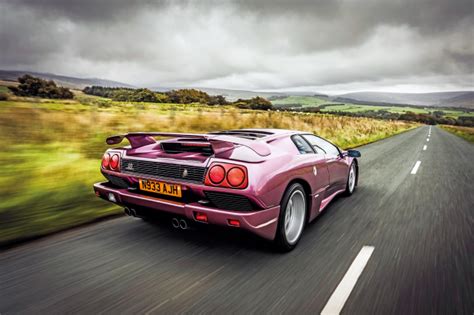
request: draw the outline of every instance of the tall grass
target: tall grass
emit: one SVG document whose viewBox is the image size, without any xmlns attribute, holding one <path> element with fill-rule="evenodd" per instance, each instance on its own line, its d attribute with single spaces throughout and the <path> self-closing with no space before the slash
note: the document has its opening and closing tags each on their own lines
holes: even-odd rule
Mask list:
<svg viewBox="0 0 474 315">
<path fill-rule="evenodd" d="M 453 126 L 449 125 L 441 125 L 441 128 L 458 136 L 463 138 L 468 141 L 472 143 L 474 143 L 474 128 L 472 127 Z"/>
<path fill-rule="evenodd" d="M 16 239 L 44 234 L 118 212 L 119 208 L 97 199 L 92 190 L 92 183 L 103 179 L 99 171 L 100 158 L 107 147 L 104 140 L 109 135 L 132 131 L 205 132 L 215 130 L 245 128 L 278 128 L 295 129 L 312 132 L 329 139 L 343 148 L 349 148 L 390 136 L 416 126 L 411 123 L 314 114 L 241 110 L 229 107 L 213 107 L 196 104 L 190 105 L 162 104 L 133 104 L 113 102 L 103 99 L 78 96 L 79 100 L 63 101 L 17 98 L 12 101 L 0 102 L 0 139 L 2 146 L 0 153 L 0 244 Z"/>
</svg>

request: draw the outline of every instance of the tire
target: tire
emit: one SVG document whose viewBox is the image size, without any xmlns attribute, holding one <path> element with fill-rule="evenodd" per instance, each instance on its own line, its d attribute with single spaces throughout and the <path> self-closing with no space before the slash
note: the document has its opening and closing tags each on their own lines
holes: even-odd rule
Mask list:
<svg viewBox="0 0 474 315">
<path fill-rule="evenodd" d="M 344 193 L 345 196 L 349 196 L 353 194 L 356 188 L 358 172 L 357 173 L 356 163 L 354 162 L 352 162 L 348 174 L 348 178 L 346 184 L 346 189 Z"/>
<path fill-rule="evenodd" d="M 304 229 L 307 217 L 307 197 L 302 185 L 298 183 L 294 183 L 285 191 L 280 207 L 280 211 L 277 230 L 275 240 L 275 246 L 278 251 L 287 252 L 295 248 L 300 239 Z"/>
</svg>

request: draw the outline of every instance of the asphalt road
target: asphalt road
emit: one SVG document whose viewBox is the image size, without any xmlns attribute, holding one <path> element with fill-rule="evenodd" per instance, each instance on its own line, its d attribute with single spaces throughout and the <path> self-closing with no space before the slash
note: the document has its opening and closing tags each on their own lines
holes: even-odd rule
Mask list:
<svg viewBox="0 0 474 315">
<path fill-rule="evenodd" d="M 298 248 L 287 254 L 277 254 L 268 249 L 265 242 L 246 235 L 227 231 L 202 229 L 187 231 L 174 230 L 170 226 L 124 217 L 69 231 L 23 245 L 0 253 L 0 313 L 157 313 L 320 313 L 363 246 L 373 246 L 374 250 L 342 309 L 342 314 L 474 314 L 474 235 L 473 230 L 474 194 L 474 145 L 433 126 L 429 143 L 427 142 L 429 127 L 425 127 L 359 148 L 363 155 L 360 160 L 361 178 L 356 194 L 348 198 L 339 198 L 314 222 L 308 226 Z M 421 162 L 416 174 L 410 174 L 417 161 Z"/>
</svg>

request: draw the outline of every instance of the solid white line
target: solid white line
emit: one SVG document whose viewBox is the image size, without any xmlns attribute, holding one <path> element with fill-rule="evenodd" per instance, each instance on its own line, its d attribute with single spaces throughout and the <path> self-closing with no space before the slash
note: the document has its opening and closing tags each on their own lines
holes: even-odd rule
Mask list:
<svg viewBox="0 0 474 315">
<path fill-rule="evenodd" d="M 427 147 L 427 145 L 425 145 L 424 144 L 423 151 L 426 151 Z"/>
<path fill-rule="evenodd" d="M 417 161 L 414 166 L 411 172 L 411 174 L 416 174 L 419 167 L 421 163 L 421 161 Z"/>
<path fill-rule="evenodd" d="M 363 271 L 374 250 L 374 246 L 364 246 L 354 260 L 341 281 L 329 299 L 327 303 L 321 312 L 321 315 L 328 315 L 339 314 L 344 306 L 359 277 Z"/>
</svg>

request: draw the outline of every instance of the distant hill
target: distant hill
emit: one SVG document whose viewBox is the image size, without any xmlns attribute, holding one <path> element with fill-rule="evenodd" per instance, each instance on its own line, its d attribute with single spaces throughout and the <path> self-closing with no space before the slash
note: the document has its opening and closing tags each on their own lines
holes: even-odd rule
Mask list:
<svg viewBox="0 0 474 315">
<path fill-rule="evenodd" d="M 376 103 L 395 104 L 404 104 L 420 106 L 450 107 L 454 107 L 474 109 L 474 91 L 454 91 L 450 92 L 422 93 L 399 93 L 377 92 L 355 92 L 332 96 L 333 101 L 374 104 Z"/>
<path fill-rule="evenodd" d="M 282 97 L 291 95 L 285 92 L 263 92 L 243 90 L 223 89 L 216 88 L 194 87 L 185 87 L 188 88 L 192 88 L 200 90 L 205 92 L 211 95 L 221 95 L 225 96 L 228 101 L 235 101 L 240 98 L 241 99 L 247 99 L 259 96 L 266 98 L 278 97 Z M 149 89 L 159 92 L 163 92 L 175 89 L 181 89 L 184 87 L 152 87 Z"/>
<path fill-rule="evenodd" d="M 300 92 L 278 91 L 280 92 L 267 92 L 213 88 L 193 87 L 206 92 L 211 95 L 224 95 L 228 101 L 234 101 L 240 98 L 245 99 L 251 98 L 259 96 L 275 101 L 287 97 L 311 97 L 329 103 L 348 103 L 374 105 L 408 105 L 421 106 L 450 107 L 474 109 L 474 91 L 460 91 L 429 93 L 400 93 L 378 92 L 356 92 L 329 96 L 315 92 L 304 91 Z M 0 80 L 11 81 L 16 81 L 18 77 L 24 74 L 28 74 L 49 80 L 53 80 L 59 85 L 71 88 L 82 89 L 86 86 L 94 85 L 108 87 L 126 87 L 135 88 L 132 85 L 121 82 L 96 78 L 80 78 L 53 74 L 28 71 L 0 70 Z M 174 89 L 180 89 L 184 87 L 148 87 L 156 91 L 166 91 Z"/>
<path fill-rule="evenodd" d="M 48 80 L 53 80 L 59 85 L 70 88 L 77 89 L 82 89 L 86 86 L 94 85 L 108 87 L 132 87 L 134 86 L 124 83 L 115 81 L 96 78 L 81 78 L 59 75 L 47 73 L 43 73 L 27 71 L 20 71 L 0 70 L 0 80 L 11 81 L 16 81 L 18 77 L 19 77 L 25 74 L 29 74 L 33 76 Z"/>
</svg>

